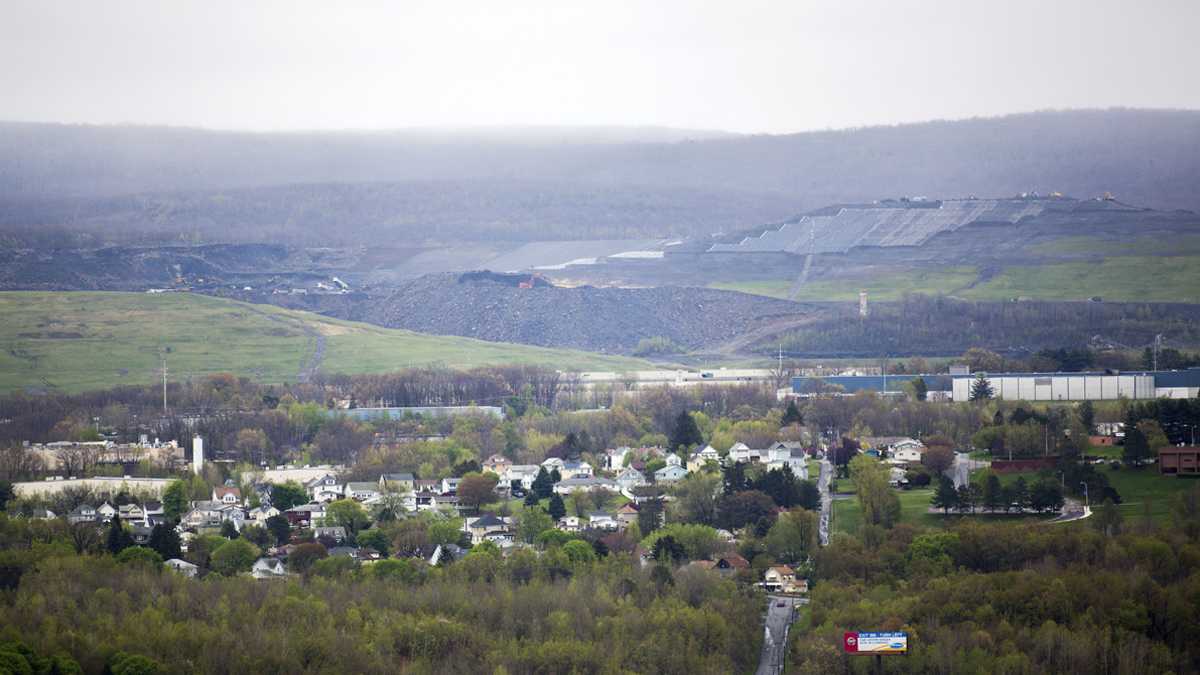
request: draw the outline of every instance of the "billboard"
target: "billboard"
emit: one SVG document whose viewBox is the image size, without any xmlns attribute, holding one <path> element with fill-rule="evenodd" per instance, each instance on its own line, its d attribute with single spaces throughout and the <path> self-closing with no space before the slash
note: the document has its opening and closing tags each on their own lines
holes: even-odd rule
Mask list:
<svg viewBox="0 0 1200 675">
<path fill-rule="evenodd" d="M 845 652 L 855 654 L 902 654 L 907 652 L 907 632 L 845 632 L 843 642 Z"/>
</svg>

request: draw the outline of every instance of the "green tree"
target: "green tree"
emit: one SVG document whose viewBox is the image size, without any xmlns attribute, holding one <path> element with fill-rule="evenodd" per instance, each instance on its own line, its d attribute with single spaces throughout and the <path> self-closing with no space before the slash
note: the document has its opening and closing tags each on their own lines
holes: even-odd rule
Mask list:
<svg viewBox="0 0 1200 675">
<path fill-rule="evenodd" d="M 228 539 L 237 539 L 240 535 L 239 531 L 234 523 L 230 520 L 226 520 L 221 523 L 220 534 L 221 536 Z"/>
<path fill-rule="evenodd" d="M 987 400 L 994 397 L 994 391 L 992 386 L 985 374 L 981 372 L 977 376 L 972 384 L 970 392 L 970 401 L 978 401 Z"/>
<path fill-rule="evenodd" d="M 850 461 L 849 467 L 851 477 L 856 487 L 858 499 L 863 511 L 864 522 L 889 528 L 899 520 L 900 510 L 899 499 L 889 484 L 889 468 L 871 456 L 863 454 L 857 456 Z"/>
<path fill-rule="evenodd" d="M 1058 482 L 1052 478 L 1043 478 L 1033 485 L 1031 491 L 1030 502 L 1033 509 L 1040 512 L 1049 512 L 1061 509 L 1064 503 L 1064 498 L 1062 488 Z"/>
<path fill-rule="evenodd" d="M 357 544 L 361 547 L 369 547 L 374 549 L 386 558 L 390 554 L 390 539 L 378 526 L 359 533 L 357 536 Z"/>
<path fill-rule="evenodd" d="M 271 489 L 271 505 L 282 512 L 299 505 L 305 504 L 309 502 L 309 495 L 302 486 L 292 480 L 284 483 L 273 485 Z"/>
<path fill-rule="evenodd" d="M 1141 468 L 1143 462 L 1151 456 L 1151 449 L 1144 433 L 1136 422 L 1126 422 L 1124 445 L 1122 456 L 1125 464 L 1134 468 Z"/>
<path fill-rule="evenodd" d="M 555 493 L 550 498 L 548 509 L 549 516 L 556 522 L 565 516 L 567 512 L 561 495 Z"/>
<path fill-rule="evenodd" d="M 803 416 L 797 407 L 794 398 L 788 403 L 781 421 L 781 426 L 800 425 L 804 425 L 804 420 Z"/>
<path fill-rule="evenodd" d="M 562 550 L 574 566 L 586 566 L 596 562 L 596 555 L 592 546 L 586 542 L 581 540 L 573 540 L 563 544 Z"/>
<path fill-rule="evenodd" d="M 434 546 L 439 545 L 453 544 L 458 542 L 462 534 L 463 521 L 458 518 L 450 518 L 446 519 L 440 519 L 430 523 L 427 532 L 429 543 Z"/>
<path fill-rule="evenodd" d="M 1094 513 L 1092 519 L 1093 527 L 1110 537 L 1115 536 L 1120 533 L 1121 526 L 1123 522 L 1123 517 L 1118 507 L 1112 500 L 1106 498 L 1102 504 Z"/>
<path fill-rule="evenodd" d="M 141 546 L 130 546 L 121 551 L 116 557 L 116 561 L 120 564 L 126 564 L 139 565 L 154 569 L 159 569 L 163 563 L 164 559 L 161 555 L 152 549 Z"/>
<path fill-rule="evenodd" d="M 541 466 L 531 486 L 531 490 L 536 495 L 538 499 L 548 499 L 553 493 L 553 487 L 555 482 L 544 466 Z"/>
<path fill-rule="evenodd" d="M 923 401 L 927 400 L 928 392 L 928 385 L 922 377 L 915 377 L 910 382 L 912 397 L 918 401 Z"/>
<path fill-rule="evenodd" d="M 764 542 L 767 550 L 778 562 L 801 562 L 807 558 L 811 552 L 816 550 L 818 539 L 818 514 L 804 509 L 794 509 L 779 516 L 768 532 Z"/>
<path fill-rule="evenodd" d="M 1171 444 L 1157 420 L 1151 419 L 1142 419 L 1137 424 L 1137 428 L 1145 439 L 1148 450 L 1148 458 L 1157 458 L 1158 450 Z"/>
<path fill-rule="evenodd" d="M 676 418 L 675 423 L 669 438 L 670 448 L 675 450 L 681 447 L 688 448 L 703 443 L 703 436 L 695 420 L 689 412 L 684 409 Z"/>
<path fill-rule="evenodd" d="M 106 670 L 113 675 L 158 675 L 164 671 L 159 663 L 148 657 L 138 654 L 131 654 L 123 652 L 117 652 L 111 659 Z"/>
<path fill-rule="evenodd" d="M 291 527 L 287 518 L 281 515 L 275 515 L 268 518 L 265 523 L 266 527 L 273 537 L 277 545 L 281 546 L 287 544 L 290 540 Z"/>
<path fill-rule="evenodd" d="M 163 514 L 166 519 L 172 523 L 178 523 L 183 514 L 188 510 L 190 493 L 187 485 L 182 480 L 175 480 L 170 482 L 163 492 L 162 498 Z"/>
<path fill-rule="evenodd" d="M 944 475 L 940 475 L 939 478 L 938 486 L 931 500 L 931 504 L 936 508 L 941 508 L 947 515 L 951 509 L 957 509 L 958 505 L 958 494 L 951 480 Z"/>
<path fill-rule="evenodd" d="M 637 523 L 641 534 L 647 536 L 659 528 L 662 524 L 663 504 L 660 499 L 650 499 L 643 502 L 639 505 L 638 519 Z"/>
<path fill-rule="evenodd" d="M 498 476 L 491 472 L 481 473 L 472 472 L 464 475 L 457 488 L 457 495 L 461 504 L 468 507 L 475 508 L 496 501 L 498 497 L 494 490 L 499 481 Z"/>
<path fill-rule="evenodd" d="M 297 545 L 288 556 L 287 563 L 289 570 L 302 574 L 307 574 L 316 562 L 327 557 L 328 553 L 326 549 L 322 544 L 315 542 L 310 542 Z"/>
<path fill-rule="evenodd" d="M 983 503 L 984 507 L 993 512 L 1004 506 L 1004 498 L 1002 486 L 998 476 L 994 473 L 989 472 L 985 481 L 983 489 Z"/>
<path fill-rule="evenodd" d="M 1089 400 L 1082 401 L 1078 408 L 1078 417 L 1087 434 L 1093 434 L 1096 428 L 1095 421 L 1095 411 L 1093 403 Z"/>
<path fill-rule="evenodd" d="M 149 541 L 149 547 L 155 551 L 165 560 L 180 558 L 182 554 L 180 537 L 175 528 L 168 525 L 159 524 L 153 528 Z"/>
<path fill-rule="evenodd" d="M 241 538 L 228 541 L 213 552 L 211 559 L 211 566 L 213 570 L 224 576 L 232 576 L 249 571 L 260 555 L 259 549 L 247 540 Z"/>
<path fill-rule="evenodd" d="M 518 524 L 517 533 L 520 540 L 528 544 L 532 544 L 536 542 L 539 535 L 543 532 L 554 528 L 554 519 L 541 507 L 534 506 L 525 508 L 518 518 Z"/>
<path fill-rule="evenodd" d="M 125 549 L 133 545 L 132 536 L 126 531 L 118 517 L 114 516 L 111 522 L 106 542 L 107 549 L 111 554 L 116 555 Z"/>
<path fill-rule="evenodd" d="M 332 502 L 327 506 L 325 520 L 328 525 L 344 527 L 349 534 L 353 535 L 366 526 L 369 521 L 367 513 L 359 503 L 351 499 L 340 499 Z"/>
</svg>

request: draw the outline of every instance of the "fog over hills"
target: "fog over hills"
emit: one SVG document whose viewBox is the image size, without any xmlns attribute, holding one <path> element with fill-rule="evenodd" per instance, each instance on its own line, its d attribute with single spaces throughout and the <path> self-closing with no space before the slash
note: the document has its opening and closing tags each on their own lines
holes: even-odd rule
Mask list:
<svg viewBox="0 0 1200 675">
<path fill-rule="evenodd" d="M 276 238 L 332 228 L 367 241 L 383 232 L 416 236 L 559 238 L 671 236 L 734 230 L 832 204 L 904 195 L 966 196 L 1058 191 L 1083 198 L 1110 191 L 1123 201 L 1160 209 L 1200 209 L 1200 111 L 1117 110 L 1042 112 L 1002 117 L 784 135 L 740 136 L 701 131 L 601 128 L 428 129 L 393 132 L 251 133 L 140 126 L 74 126 L 20 123 L 0 124 L 0 208 L 6 228 L 54 225 L 118 232 L 202 231 L 206 241 L 246 237 L 246 224 Z"/>
</svg>

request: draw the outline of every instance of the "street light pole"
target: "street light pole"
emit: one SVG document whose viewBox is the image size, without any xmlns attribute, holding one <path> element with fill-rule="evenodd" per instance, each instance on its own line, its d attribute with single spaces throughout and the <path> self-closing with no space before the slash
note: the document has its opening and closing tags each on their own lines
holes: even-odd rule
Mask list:
<svg viewBox="0 0 1200 675">
<path fill-rule="evenodd" d="M 1085 499 L 1085 513 L 1090 507 L 1088 492 L 1088 484 L 1081 480 L 1081 484 L 1083 488 Z"/>
</svg>

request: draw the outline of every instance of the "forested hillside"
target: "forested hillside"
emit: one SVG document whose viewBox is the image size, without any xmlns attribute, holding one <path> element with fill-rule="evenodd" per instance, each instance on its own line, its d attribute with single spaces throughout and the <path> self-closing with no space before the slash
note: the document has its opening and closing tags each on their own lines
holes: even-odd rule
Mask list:
<svg viewBox="0 0 1200 675">
<path fill-rule="evenodd" d="M 1200 208 L 1193 186 L 1200 171 L 1200 112 L 1111 110 L 1041 113 L 839 131 L 659 142 L 597 142 L 594 137 L 498 137 L 487 134 L 347 133 L 259 134 L 148 127 L 106 127 L 0 124 L 0 199 L 6 228 L 56 224 L 115 233 L 203 232 L 208 240 L 246 236 L 244 229 L 277 237 L 337 229 L 367 243 L 381 236 L 503 236 L 549 238 L 680 235 L 739 229 L 832 204 L 904 195 L 1008 195 L 1030 190 L 1088 197 L 1110 191 L 1126 202 L 1158 208 Z"/>
</svg>

